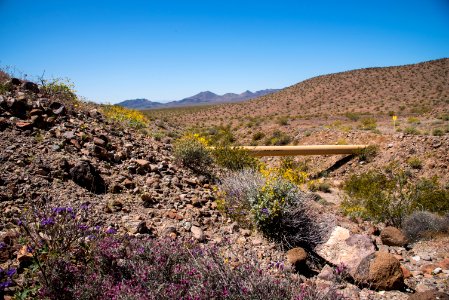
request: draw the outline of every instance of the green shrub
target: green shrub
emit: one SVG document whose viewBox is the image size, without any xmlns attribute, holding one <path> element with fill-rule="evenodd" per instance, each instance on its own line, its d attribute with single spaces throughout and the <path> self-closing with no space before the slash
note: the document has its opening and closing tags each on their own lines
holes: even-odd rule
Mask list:
<svg viewBox="0 0 449 300">
<path fill-rule="evenodd" d="M 420 133 L 420 132 L 416 127 L 412 126 L 408 127 L 403 130 L 404 133 L 414 135 L 419 135 Z"/>
<path fill-rule="evenodd" d="M 358 157 L 359 161 L 371 162 L 373 159 L 373 158 L 377 156 L 379 150 L 378 146 L 374 145 L 370 145 L 364 148 L 360 149 L 359 149 L 355 151 L 355 155 Z"/>
<path fill-rule="evenodd" d="M 435 128 L 434 130 L 433 128 L 432 135 L 435 136 L 442 136 L 444 135 L 444 131 L 443 130 L 439 128 Z"/>
<path fill-rule="evenodd" d="M 405 217 L 418 210 L 426 210 L 439 213 L 444 213 L 449 211 L 449 190 L 442 188 L 438 185 L 436 178 L 428 179 L 422 179 L 415 183 L 410 182 L 407 172 L 394 168 L 385 172 L 376 171 L 372 170 L 362 174 L 352 176 L 344 183 L 344 189 L 348 196 L 342 203 L 343 211 L 347 214 L 390 224 L 397 227 L 401 225 Z"/>
<path fill-rule="evenodd" d="M 277 121 L 278 124 L 282 126 L 285 126 L 289 124 L 289 118 L 285 116 L 281 117 L 279 117 Z"/>
<path fill-rule="evenodd" d="M 233 171 L 240 170 L 247 168 L 255 169 L 258 167 L 259 163 L 257 159 L 251 156 L 247 150 L 237 147 L 227 146 L 216 146 L 212 152 L 212 154 L 217 165 L 228 169 Z"/>
<path fill-rule="evenodd" d="M 364 130 L 372 130 L 376 129 L 377 125 L 376 121 L 375 119 L 370 117 L 365 117 L 367 118 L 363 118 L 359 121 L 361 122 L 360 128 Z"/>
<path fill-rule="evenodd" d="M 291 141 L 291 137 L 289 136 L 285 133 L 278 130 L 277 130 L 272 133 L 271 137 L 267 138 L 265 141 L 265 145 L 274 145 L 278 146 L 285 145 L 289 144 Z"/>
<path fill-rule="evenodd" d="M 348 112 L 346 113 L 345 114 L 345 115 L 349 120 L 354 121 L 354 122 L 359 120 L 360 119 L 360 115 L 357 113 L 352 112 Z"/>
<path fill-rule="evenodd" d="M 443 113 L 445 114 L 441 114 L 438 118 L 444 121 L 449 121 L 449 113 Z"/>
<path fill-rule="evenodd" d="M 411 168 L 416 169 L 421 169 L 422 167 L 422 161 L 417 157 L 412 157 L 408 159 L 407 162 Z"/>
<path fill-rule="evenodd" d="M 327 182 L 314 180 L 310 180 L 307 184 L 308 189 L 313 192 L 322 191 L 320 192 L 329 193 L 331 192 L 331 187 L 329 183 Z"/>
<path fill-rule="evenodd" d="M 210 171 L 213 161 L 211 153 L 208 149 L 204 138 L 199 137 L 199 135 L 195 135 L 189 134 L 178 139 L 174 144 L 173 153 L 176 160 L 183 165 L 191 169 L 196 172 L 206 174 Z"/>
<path fill-rule="evenodd" d="M 420 120 L 418 118 L 414 117 L 409 117 L 407 120 L 408 123 L 413 124 L 420 124 Z"/>
<path fill-rule="evenodd" d="M 254 141 L 258 141 L 265 137 L 265 133 L 259 131 L 259 132 L 254 133 L 252 137 L 253 142 Z"/>
</svg>

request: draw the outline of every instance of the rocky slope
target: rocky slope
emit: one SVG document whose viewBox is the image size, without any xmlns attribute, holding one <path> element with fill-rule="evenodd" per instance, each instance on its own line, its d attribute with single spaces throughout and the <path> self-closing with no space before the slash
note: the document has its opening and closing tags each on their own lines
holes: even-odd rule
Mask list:
<svg viewBox="0 0 449 300">
<path fill-rule="evenodd" d="M 204 243 L 226 241 L 225 256 L 233 263 L 238 263 L 239 259 L 255 252 L 265 269 L 277 264 L 286 264 L 286 268 L 293 270 L 291 265 L 301 264 L 301 250 L 286 253 L 276 245 L 266 240 L 258 233 L 247 230 L 228 220 L 217 212 L 212 183 L 205 177 L 196 175 L 184 168 L 175 164 L 171 152 L 171 140 L 156 141 L 136 129 L 123 127 L 105 118 L 96 106 L 76 101 L 67 101 L 56 97 L 47 98 L 36 84 L 12 79 L 0 97 L 0 211 L 0 237 L 3 242 L 0 252 L 0 267 L 16 263 L 21 254 L 17 244 L 11 241 L 23 208 L 35 204 L 47 204 L 51 206 L 77 206 L 88 203 L 91 208 L 91 223 L 107 228 L 115 228 L 118 232 L 138 235 L 147 234 L 155 236 L 190 237 Z M 341 281 L 341 293 L 352 299 L 407 299 L 412 291 L 442 291 L 446 289 L 449 275 L 447 237 L 435 240 L 435 244 L 421 243 L 408 247 L 403 244 L 388 246 L 379 234 L 379 230 L 366 222 L 354 223 L 336 214 L 338 204 L 325 206 L 315 202 L 315 210 L 321 214 L 333 215 L 338 226 L 333 229 L 330 239 L 316 251 L 330 264 L 313 272 L 319 288 L 329 287 L 336 280 L 333 268 L 342 262 L 353 267 L 354 277 L 368 282 L 364 285 Z M 379 265 L 394 268 L 394 274 L 379 273 Z M 399 290 L 377 292 L 369 288 L 374 281 L 380 289 L 395 289 Z M 365 267 L 359 270 L 355 261 Z M 374 277 L 364 271 L 373 270 Z M 299 277 L 305 280 L 305 276 L 294 274 Z M 272 269 L 275 276 L 278 269 Z M 405 286 L 401 286 L 405 277 Z"/>
</svg>

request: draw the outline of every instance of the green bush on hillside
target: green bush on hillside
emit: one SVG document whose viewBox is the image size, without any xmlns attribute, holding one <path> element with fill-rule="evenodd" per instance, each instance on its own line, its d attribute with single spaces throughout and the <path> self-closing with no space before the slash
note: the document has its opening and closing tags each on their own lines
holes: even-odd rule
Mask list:
<svg viewBox="0 0 449 300">
<path fill-rule="evenodd" d="M 343 201 L 342 206 L 343 210 L 347 215 L 364 218 L 393 225 L 399 227 L 402 223 L 405 217 L 418 210 L 425 210 L 437 213 L 444 213 L 449 212 L 449 190 L 445 188 L 440 187 L 435 177 L 431 179 L 421 179 L 416 183 L 412 183 L 407 173 L 402 170 L 394 169 L 384 172 L 372 170 L 359 175 L 353 175 L 344 183 L 344 189 L 348 197 Z"/>
</svg>

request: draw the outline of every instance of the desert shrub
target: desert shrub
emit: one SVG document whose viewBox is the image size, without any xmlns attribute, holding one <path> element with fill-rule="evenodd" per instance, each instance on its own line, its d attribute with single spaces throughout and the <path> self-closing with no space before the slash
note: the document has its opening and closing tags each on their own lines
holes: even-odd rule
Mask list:
<svg viewBox="0 0 449 300">
<path fill-rule="evenodd" d="M 248 168 L 257 169 L 259 161 L 255 158 L 249 154 L 247 150 L 237 147 L 229 146 L 218 146 L 213 149 L 212 154 L 214 158 L 215 163 L 220 166 L 230 170 L 240 170 Z"/>
<path fill-rule="evenodd" d="M 238 222 L 243 226 L 249 228 L 258 228 L 266 237 L 289 247 L 300 246 L 311 249 L 321 240 L 324 234 L 324 229 L 318 222 L 303 194 L 293 183 L 278 176 L 274 175 L 267 178 L 254 171 L 246 170 L 231 174 L 221 180 L 220 191 L 221 198 L 218 202 L 218 208 L 229 217 Z"/>
<path fill-rule="evenodd" d="M 209 128 L 206 130 L 201 132 L 201 135 L 205 137 L 211 145 L 229 145 L 235 142 L 236 140 L 235 136 L 233 135 L 231 125 L 229 124 L 225 126 L 216 126 Z"/>
<path fill-rule="evenodd" d="M 420 122 L 419 118 L 413 117 L 409 117 L 407 120 L 408 123 L 413 124 L 420 124 Z"/>
<path fill-rule="evenodd" d="M 444 121 L 449 121 L 449 113 L 445 113 L 441 114 L 438 118 Z"/>
<path fill-rule="evenodd" d="M 259 132 L 254 133 L 252 137 L 253 142 L 254 141 L 258 141 L 265 137 L 265 133 L 259 131 Z"/>
<path fill-rule="evenodd" d="M 416 183 L 412 183 L 409 178 L 407 173 L 398 169 L 393 169 L 388 172 L 381 172 L 372 170 L 359 175 L 353 175 L 345 182 L 344 189 L 348 196 L 342 203 L 343 211 L 347 214 L 353 216 L 357 216 L 393 225 L 399 227 L 402 223 L 405 217 L 418 210 L 426 210 L 439 213 L 444 213 L 449 211 L 449 191 L 439 186 L 437 182 L 436 178 L 428 179 L 421 179 Z"/>
<path fill-rule="evenodd" d="M 144 128 L 148 126 L 148 120 L 146 116 L 140 111 L 126 108 L 116 105 L 101 105 L 101 109 L 106 118 L 123 124 L 126 126 L 130 126 L 136 128 Z"/>
<path fill-rule="evenodd" d="M 432 135 L 435 136 L 443 136 L 444 134 L 444 133 L 443 129 L 440 128 L 436 128 L 432 130 Z"/>
<path fill-rule="evenodd" d="M 395 112 L 396 111 L 389 111 L 388 114 L 388 116 L 392 117 L 396 115 Z"/>
<path fill-rule="evenodd" d="M 309 190 L 313 192 L 320 191 L 326 193 L 330 193 L 331 191 L 331 187 L 329 183 L 324 181 L 312 180 L 311 180 L 307 182 L 307 186 Z"/>
<path fill-rule="evenodd" d="M 358 113 L 352 112 L 349 112 L 345 113 L 345 116 L 350 120 L 354 122 L 359 120 L 360 119 L 360 115 Z"/>
<path fill-rule="evenodd" d="M 294 184 L 278 177 L 268 179 L 258 192 L 252 203 L 252 211 L 254 220 L 257 227 L 266 235 L 272 237 L 279 233 L 276 225 L 282 217 L 286 207 L 291 206 L 296 202 L 299 201 L 299 192 Z"/>
<path fill-rule="evenodd" d="M 370 145 L 366 147 L 361 149 L 356 150 L 354 154 L 358 157 L 359 161 L 371 162 L 377 155 L 379 150 L 378 146 L 374 145 Z"/>
<path fill-rule="evenodd" d="M 68 79 L 57 78 L 50 80 L 42 80 L 42 86 L 41 91 L 45 97 L 55 99 L 55 98 L 68 101 L 72 101 L 72 102 L 77 100 L 76 92 L 74 89 L 74 84 Z"/>
<path fill-rule="evenodd" d="M 376 129 L 377 125 L 376 120 L 373 118 L 369 117 L 365 117 L 365 118 L 360 119 L 361 125 L 360 123 L 360 128 L 363 130 L 372 130 Z"/>
<path fill-rule="evenodd" d="M 173 148 L 173 154 L 177 162 L 191 169 L 196 172 L 205 174 L 210 172 L 211 166 L 213 162 L 213 158 L 211 153 L 207 146 L 207 141 L 202 137 L 197 134 L 188 134 L 175 141 Z"/>
<path fill-rule="evenodd" d="M 408 240 L 413 242 L 439 232 L 447 232 L 449 229 L 449 218 L 447 217 L 445 218 L 427 211 L 416 211 L 405 219 L 402 225 L 402 229 Z"/>
<path fill-rule="evenodd" d="M 407 162 L 410 167 L 414 169 L 421 169 L 422 167 L 422 161 L 417 157 L 415 156 L 408 158 Z"/>
<path fill-rule="evenodd" d="M 289 144 L 291 141 L 291 137 L 289 136 L 285 133 L 278 130 L 277 130 L 273 132 L 272 135 L 265 140 L 265 145 L 273 145 L 280 146 Z"/>
<path fill-rule="evenodd" d="M 282 126 L 285 126 L 289 124 L 289 118 L 285 116 L 281 116 L 283 117 L 279 117 L 277 121 L 278 124 Z"/>
<path fill-rule="evenodd" d="M 406 127 L 403 131 L 404 133 L 413 135 L 417 135 L 421 134 L 419 130 L 416 127 L 412 126 L 408 126 L 410 127 Z"/>
<path fill-rule="evenodd" d="M 235 221 L 239 222 L 242 226 L 249 228 L 253 228 L 251 209 L 254 200 L 259 192 L 265 181 L 261 174 L 255 170 L 250 169 L 246 169 L 238 172 L 233 172 L 226 175 L 221 179 L 219 198 L 217 201 L 219 210 Z"/>
</svg>

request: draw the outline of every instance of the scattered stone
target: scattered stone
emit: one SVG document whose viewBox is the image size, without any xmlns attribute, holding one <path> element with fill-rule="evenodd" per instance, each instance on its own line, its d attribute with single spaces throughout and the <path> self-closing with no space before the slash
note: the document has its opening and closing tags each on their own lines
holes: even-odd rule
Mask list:
<svg viewBox="0 0 449 300">
<path fill-rule="evenodd" d="M 407 243 L 406 237 L 405 236 L 402 232 L 402 231 L 394 227 L 388 226 L 390 227 L 385 227 L 382 231 L 380 236 L 383 244 L 389 246 L 393 246 L 404 247 Z"/>
<path fill-rule="evenodd" d="M 80 186 L 94 193 L 99 194 L 105 193 L 106 189 L 106 185 L 103 179 L 99 173 L 89 161 L 79 161 L 74 167 L 70 169 L 69 173 L 73 181 Z"/>
<path fill-rule="evenodd" d="M 385 252 L 376 252 L 364 258 L 359 265 L 354 275 L 354 279 L 361 284 L 379 290 L 388 290 L 399 289 L 404 286 L 404 276 L 399 262 L 392 254 Z"/>
</svg>

